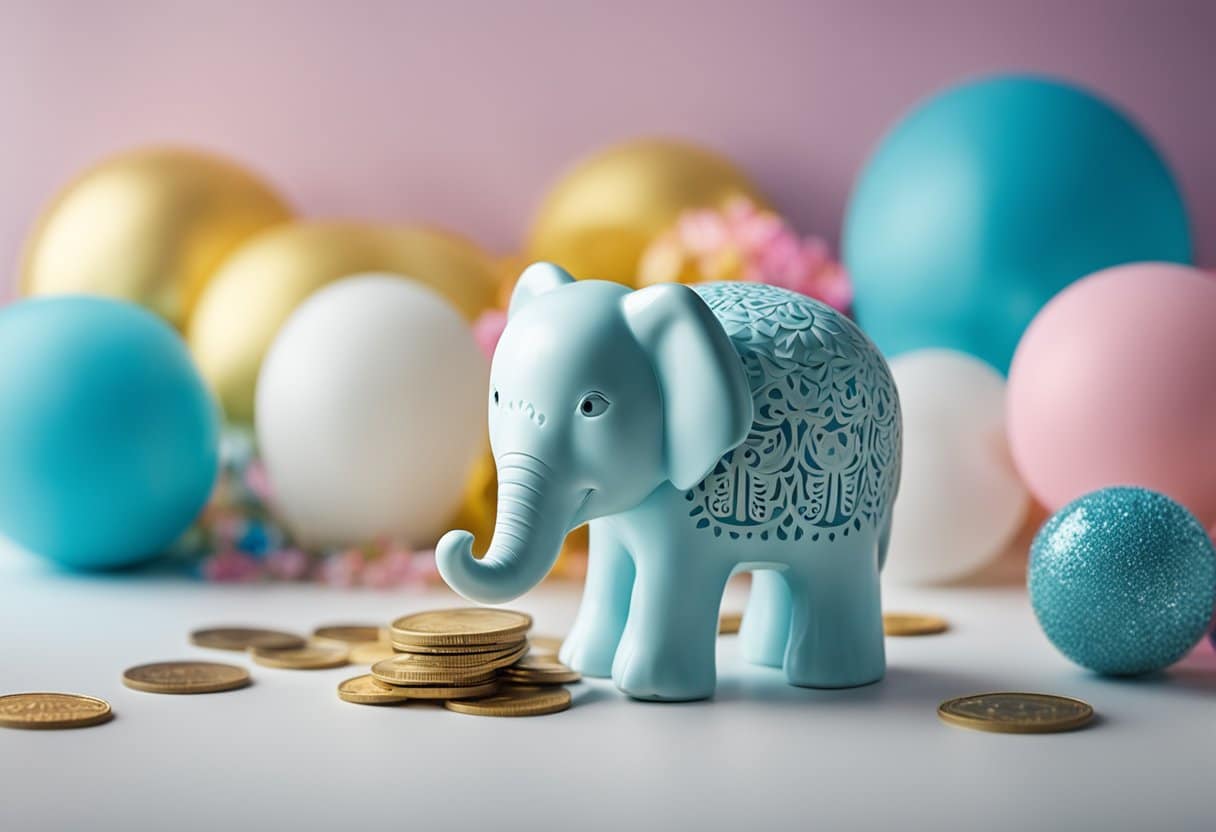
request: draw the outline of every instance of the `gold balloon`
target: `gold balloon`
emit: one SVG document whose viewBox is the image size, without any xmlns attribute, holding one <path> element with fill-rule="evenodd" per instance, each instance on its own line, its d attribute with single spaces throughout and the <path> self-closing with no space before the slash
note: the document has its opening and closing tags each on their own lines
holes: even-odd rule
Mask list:
<svg viewBox="0 0 1216 832">
<path fill-rule="evenodd" d="M 704 149 L 678 141 L 644 140 L 613 147 L 582 162 L 566 175 L 547 196 L 531 231 L 528 253 L 531 259 L 553 261 L 577 276 L 613 280 L 635 286 L 638 262 L 645 248 L 658 235 L 670 227 L 684 210 L 701 207 L 721 207 L 733 197 L 744 196 L 761 207 L 768 205 L 748 178 L 729 161 Z"/>
<path fill-rule="evenodd" d="M 494 261 L 469 241 L 455 235 L 420 227 L 393 227 L 348 223 L 300 222 L 269 229 L 248 241 L 226 260 L 206 288 L 188 325 L 188 342 L 201 371 L 219 397 L 230 421 L 252 421 L 257 377 L 263 358 L 279 329 L 294 309 L 312 292 L 340 278 L 363 272 L 391 272 L 420 281 L 441 293 L 469 320 L 495 303 L 498 273 Z"/>
<path fill-rule="evenodd" d="M 221 261 L 251 235 L 290 218 L 291 211 L 275 193 L 245 170 L 223 159 L 190 150 L 161 148 L 130 152 L 97 165 L 70 184 L 43 214 L 27 247 L 22 276 L 22 291 L 29 295 L 81 293 L 111 296 L 136 302 L 157 313 L 179 328 L 183 327 L 201 291 Z"/>
</svg>

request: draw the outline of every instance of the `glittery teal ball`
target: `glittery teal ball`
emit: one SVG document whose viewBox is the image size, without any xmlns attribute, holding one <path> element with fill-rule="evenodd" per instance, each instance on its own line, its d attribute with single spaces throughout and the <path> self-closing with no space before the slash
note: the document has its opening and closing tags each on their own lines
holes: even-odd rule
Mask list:
<svg viewBox="0 0 1216 832">
<path fill-rule="evenodd" d="M 1062 653 L 1077 664 L 1107 675 L 1135 675 L 1162 669 L 1185 655 L 1205 634 L 1216 603 L 1216 552 L 1204 528 L 1187 509 L 1164 495 L 1138 487 L 1111 487 L 1087 494 L 1061 509 L 1047 521 L 1032 543 L 1028 584 L 1033 609 L 1047 637 Z"/>
</svg>

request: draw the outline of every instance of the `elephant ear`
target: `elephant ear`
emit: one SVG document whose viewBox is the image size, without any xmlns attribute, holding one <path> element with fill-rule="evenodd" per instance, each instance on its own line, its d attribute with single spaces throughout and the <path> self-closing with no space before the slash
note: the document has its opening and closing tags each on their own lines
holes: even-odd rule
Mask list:
<svg viewBox="0 0 1216 832">
<path fill-rule="evenodd" d="M 653 286 L 626 295 L 622 302 L 624 318 L 639 343 L 650 356 L 661 391 L 663 403 L 665 461 L 669 479 L 678 489 L 689 489 L 709 473 L 722 455 L 745 440 L 753 420 L 753 402 L 742 362 L 724 329 L 700 296 L 686 285 L 672 283 Z"/>
<path fill-rule="evenodd" d="M 574 277 L 557 265 L 546 262 L 536 262 L 526 268 L 521 274 L 512 293 L 508 309 L 508 320 L 538 296 L 552 290 L 574 282 Z"/>
</svg>

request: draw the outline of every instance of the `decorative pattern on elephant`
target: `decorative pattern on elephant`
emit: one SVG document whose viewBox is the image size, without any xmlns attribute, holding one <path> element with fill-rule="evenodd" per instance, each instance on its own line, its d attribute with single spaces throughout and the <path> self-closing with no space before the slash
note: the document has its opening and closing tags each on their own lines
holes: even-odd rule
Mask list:
<svg viewBox="0 0 1216 832">
<path fill-rule="evenodd" d="M 882 356 L 849 319 L 817 301 L 780 288 L 754 283 L 713 283 L 694 287 L 723 325 L 743 360 L 754 400 L 754 422 L 746 441 L 723 457 L 707 477 L 685 495 L 698 528 L 710 530 L 716 536 L 787 540 L 834 538 L 883 523 L 894 500 L 899 478 L 900 424 L 897 394 Z"/>
</svg>

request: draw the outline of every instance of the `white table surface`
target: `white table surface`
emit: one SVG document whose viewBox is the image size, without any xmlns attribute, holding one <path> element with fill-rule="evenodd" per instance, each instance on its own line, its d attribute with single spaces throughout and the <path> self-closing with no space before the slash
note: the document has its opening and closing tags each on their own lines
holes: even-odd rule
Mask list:
<svg viewBox="0 0 1216 832">
<path fill-rule="evenodd" d="M 888 639 L 888 676 L 877 686 L 833 692 L 789 688 L 777 672 L 744 664 L 731 637 L 720 639 L 718 694 L 713 700 L 689 705 L 630 702 L 604 681 L 580 683 L 572 710 L 556 716 L 514 720 L 470 717 L 428 707 L 378 708 L 341 703 L 334 686 L 357 670 L 289 671 L 252 666 L 243 656 L 193 648 L 187 631 L 205 625 L 249 623 L 308 632 L 315 625 L 346 620 L 387 621 L 402 612 L 451 604 L 454 596 L 286 585 L 226 586 L 148 576 L 80 577 L 59 573 L 20 553 L 0 549 L 0 692 L 60 690 L 93 694 L 111 701 L 117 717 L 107 725 L 72 731 L 38 732 L 0 729 L 0 830 L 98 830 L 313 829 L 828 830 L 1216 830 L 1216 656 L 1206 641 L 1163 679 L 1109 682 L 1076 669 L 1049 647 L 1016 583 L 916 591 L 887 588 L 885 607 L 945 614 L 955 629 L 939 637 Z M 1085 731 L 1049 736 L 993 735 L 944 726 L 934 714 L 939 701 L 954 696 L 1004 688 L 1080 696 L 1095 705 L 1101 721 Z M 227 660 L 250 666 L 256 683 L 242 691 L 202 696 L 165 696 L 126 690 L 119 675 L 130 664 L 185 657 Z M 572 620 L 579 592 L 568 586 L 544 586 L 512 605 L 534 614 L 537 633 L 563 634 Z"/>
</svg>

